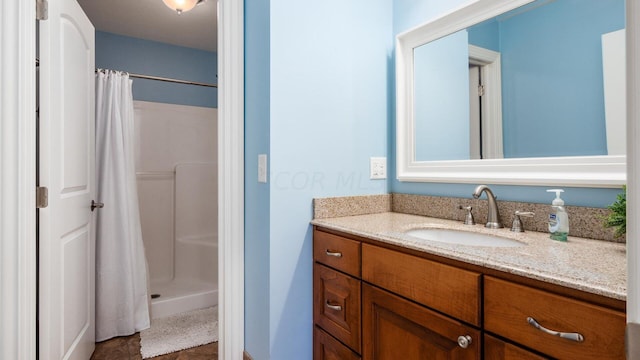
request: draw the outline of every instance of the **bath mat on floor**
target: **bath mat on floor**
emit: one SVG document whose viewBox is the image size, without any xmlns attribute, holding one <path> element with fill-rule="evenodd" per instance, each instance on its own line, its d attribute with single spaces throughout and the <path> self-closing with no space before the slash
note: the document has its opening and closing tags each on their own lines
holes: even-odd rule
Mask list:
<svg viewBox="0 0 640 360">
<path fill-rule="evenodd" d="M 145 359 L 206 344 L 218 341 L 218 309 L 216 305 L 215 307 L 187 312 L 162 318 L 152 320 L 151 327 L 140 332 L 141 356 Z"/>
</svg>

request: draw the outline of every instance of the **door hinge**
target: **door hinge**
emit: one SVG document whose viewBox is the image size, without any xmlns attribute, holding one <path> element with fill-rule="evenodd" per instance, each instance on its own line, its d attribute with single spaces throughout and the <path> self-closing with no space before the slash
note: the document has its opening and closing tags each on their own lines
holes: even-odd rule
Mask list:
<svg viewBox="0 0 640 360">
<path fill-rule="evenodd" d="M 46 208 L 48 205 L 48 188 L 46 187 L 36 187 L 36 208 L 40 209 L 41 208 Z"/>
<path fill-rule="evenodd" d="M 484 85 L 478 85 L 478 96 L 482 96 L 484 95 L 485 91 Z"/>
<path fill-rule="evenodd" d="M 48 0 L 36 0 L 36 19 L 39 20 L 47 20 L 48 16 Z"/>
</svg>

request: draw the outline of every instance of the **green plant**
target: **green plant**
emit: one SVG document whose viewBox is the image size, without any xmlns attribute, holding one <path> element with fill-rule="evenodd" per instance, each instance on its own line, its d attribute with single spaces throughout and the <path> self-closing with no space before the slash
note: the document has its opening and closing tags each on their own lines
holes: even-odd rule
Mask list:
<svg viewBox="0 0 640 360">
<path fill-rule="evenodd" d="M 617 195 L 616 201 L 607 207 L 610 211 L 609 215 L 604 218 L 604 227 L 616 227 L 614 234 L 616 238 L 625 236 L 626 232 L 626 186 L 623 186 L 623 192 Z"/>
</svg>

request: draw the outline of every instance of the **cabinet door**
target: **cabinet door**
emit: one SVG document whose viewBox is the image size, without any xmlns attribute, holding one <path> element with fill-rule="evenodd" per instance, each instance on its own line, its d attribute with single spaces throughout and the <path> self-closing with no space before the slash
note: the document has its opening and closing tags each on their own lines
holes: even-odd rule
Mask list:
<svg viewBox="0 0 640 360">
<path fill-rule="evenodd" d="M 386 360 L 449 359 L 480 359 L 481 353 L 481 345 L 480 332 L 476 329 L 385 291 L 363 283 L 363 359 L 372 360 Z M 469 344 L 464 348 L 458 344 L 459 337 L 463 337 Z"/>
<path fill-rule="evenodd" d="M 490 360 L 540 360 L 551 359 L 549 358 L 543 357 L 514 345 L 485 334 L 484 337 L 484 358 Z"/>
<path fill-rule="evenodd" d="M 341 343 L 318 327 L 314 327 L 313 356 L 313 360 L 361 360 L 360 356 Z"/>
<path fill-rule="evenodd" d="M 316 263 L 314 267 L 314 322 L 326 331 L 359 353 L 361 349 L 360 329 L 361 325 L 360 317 L 361 282 L 357 279 Z"/>
</svg>

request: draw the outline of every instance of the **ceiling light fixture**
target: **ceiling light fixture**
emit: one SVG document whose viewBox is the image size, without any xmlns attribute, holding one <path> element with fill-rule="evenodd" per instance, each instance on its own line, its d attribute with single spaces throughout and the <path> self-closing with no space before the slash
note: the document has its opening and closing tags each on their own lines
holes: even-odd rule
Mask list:
<svg viewBox="0 0 640 360">
<path fill-rule="evenodd" d="M 206 0 L 163 0 L 164 4 L 171 9 L 175 11 L 179 14 L 189 11 L 199 4 Z"/>
</svg>

